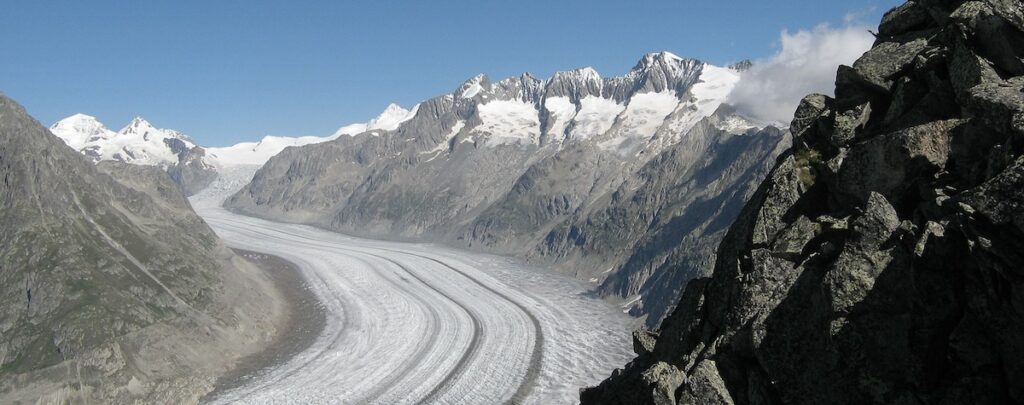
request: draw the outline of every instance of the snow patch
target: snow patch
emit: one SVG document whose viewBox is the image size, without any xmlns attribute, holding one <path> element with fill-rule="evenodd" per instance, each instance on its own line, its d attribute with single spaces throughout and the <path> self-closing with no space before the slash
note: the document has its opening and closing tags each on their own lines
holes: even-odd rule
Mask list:
<svg viewBox="0 0 1024 405">
<path fill-rule="evenodd" d="M 576 105 L 572 103 L 568 97 L 550 97 L 545 100 L 544 105 L 549 114 L 549 119 L 550 125 L 548 129 L 548 134 L 552 135 L 555 140 L 562 141 L 565 137 L 565 129 L 571 121 L 576 115 Z"/>
<path fill-rule="evenodd" d="M 751 121 L 738 116 L 730 116 L 716 123 L 715 122 L 715 127 L 728 133 L 744 133 L 748 130 L 754 128 L 759 128 L 756 124 Z"/>
<path fill-rule="evenodd" d="M 538 144 L 540 133 L 540 122 L 537 110 L 533 104 L 517 100 L 496 100 L 478 106 L 478 114 L 483 123 L 473 128 L 473 133 L 487 134 L 487 146 L 493 146 L 508 144 Z"/>
<path fill-rule="evenodd" d="M 570 133 L 570 137 L 575 140 L 582 140 L 606 133 L 614 123 L 615 119 L 626 107 L 611 99 L 607 99 L 594 96 L 587 96 L 580 100 L 580 109 L 576 114 L 574 120 L 575 124 Z"/>
<path fill-rule="evenodd" d="M 726 100 L 740 79 L 740 72 L 732 69 L 719 67 L 711 65 L 705 65 L 697 83 L 692 86 L 689 92 L 690 98 L 679 105 L 677 117 L 671 124 L 672 132 L 678 135 L 684 134 L 688 131 L 702 119 L 712 115 Z"/>
<path fill-rule="evenodd" d="M 607 150 L 618 149 L 620 145 L 635 143 L 629 141 L 646 140 L 652 138 L 660 127 L 664 124 L 666 117 L 674 111 L 679 104 L 679 100 L 672 91 L 636 94 L 631 98 L 620 120 L 618 131 L 612 138 L 600 143 L 601 147 Z"/>
<path fill-rule="evenodd" d="M 462 85 L 462 90 L 459 95 L 463 98 L 471 98 L 475 96 L 483 90 L 482 83 L 484 76 L 481 74 L 474 77 Z"/>
</svg>

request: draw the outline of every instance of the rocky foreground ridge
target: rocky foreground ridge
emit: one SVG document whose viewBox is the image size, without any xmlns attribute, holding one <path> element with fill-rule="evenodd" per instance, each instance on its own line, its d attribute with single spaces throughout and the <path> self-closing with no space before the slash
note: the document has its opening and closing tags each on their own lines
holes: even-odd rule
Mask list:
<svg viewBox="0 0 1024 405">
<path fill-rule="evenodd" d="M 795 140 L 739 216 L 719 248 L 713 276 L 692 281 L 660 331 L 635 333 L 636 359 L 599 386 L 581 392 L 582 403 L 718 403 L 765 404 L 788 403 L 1024 403 L 1024 237 L 1024 8 L 1015 0 L 960 1 L 915 0 L 888 11 L 879 27 L 875 46 L 851 66 L 838 69 L 835 98 L 812 94 L 803 100 L 790 126 Z"/>
</svg>

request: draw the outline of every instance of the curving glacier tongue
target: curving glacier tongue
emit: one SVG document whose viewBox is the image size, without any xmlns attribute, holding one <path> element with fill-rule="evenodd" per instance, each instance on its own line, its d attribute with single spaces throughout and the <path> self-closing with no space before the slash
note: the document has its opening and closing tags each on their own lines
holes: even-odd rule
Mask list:
<svg viewBox="0 0 1024 405">
<path fill-rule="evenodd" d="M 302 225 L 282 224 L 234 214 L 219 207 L 224 198 L 242 185 L 255 168 L 235 167 L 226 170 L 210 188 L 192 198 L 193 207 L 230 246 L 277 255 L 297 264 L 326 310 L 328 324 L 310 348 L 290 359 L 265 370 L 231 391 L 216 393 L 213 403 L 502 403 L 575 403 L 579 388 L 595 383 L 616 366 L 632 357 L 628 339 L 632 321 L 606 302 L 589 297 L 582 283 L 544 271 L 525 267 L 505 258 L 467 253 L 431 245 L 384 242 L 353 238 Z"/>
</svg>

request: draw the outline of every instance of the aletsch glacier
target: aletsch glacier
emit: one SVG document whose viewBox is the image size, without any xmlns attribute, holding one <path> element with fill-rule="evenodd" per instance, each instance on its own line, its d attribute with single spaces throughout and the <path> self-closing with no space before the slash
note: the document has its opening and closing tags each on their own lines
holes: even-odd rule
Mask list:
<svg viewBox="0 0 1024 405">
<path fill-rule="evenodd" d="M 225 171 L 213 185 L 191 199 L 193 206 L 229 246 L 274 254 L 297 264 L 327 311 L 328 325 L 310 348 L 284 363 L 263 371 L 241 387 L 214 395 L 211 403 L 339 403 L 499 403 L 513 398 L 520 403 L 575 403 L 579 387 L 596 384 L 618 364 L 632 357 L 628 332 L 636 323 L 609 304 L 586 294 L 587 287 L 579 281 L 523 266 L 505 258 L 473 254 L 432 245 L 394 243 L 354 238 L 302 225 L 283 224 L 230 213 L 219 206 L 225 197 L 244 184 L 255 168 L 237 167 Z"/>
<path fill-rule="evenodd" d="M 176 131 L 156 129 L 140 118 L 116 134 L 88 115 L 71 116 L 50 128 L 70 146 L 93 158 L 164 167 L 193 198 L 194 207 L 229 245 L 278 255 L 298 264 L 329 311 L 331 323 L 310 350 L 258 376 L 241 388 L 218 394 L 217 400 L 275 401 L 300 395 L 309 403 L 342 397 L 357 402 L 440 401 L 494 402 L 509 399 L 542 403 L 575 401 L 578 388 L 591 385 L 630 358 L 627 311 L 657 325 L 690 278 L 707 273 L 718 240 L 789 139 L 784 129 L 744 116 L 724 102 L 747 64 L 721 68 L 665 52 L 645 55 L 625 77 L 603 78 L 590 67 L 559 73 L 544 81 L 526 74 L 492 83 L 483 74 L 470 79 L 452 92 L 404 109 L 394 104 L 368 123 L 346 125 L 330 136 L 276 137 L 220 148 L 203 148 Z M 226 207 L 239 213 L 372 237 L 441 242 L 446 245 L 514 256 L 573 275 L 590 286 L 529 269 L 512 261 L 432 246 L 387 243 L 347 237 L 302 225 L 286 225 L 234 214 L 219 206 L 232 193 Z M 582 296 L 592 288 L 622 305 L 619 309 Z M 350 356 L 376 352 L 370 363 Z M 415 335 L 435 336 L 427 345 Z"/>
<path fill-rule="evenodd" d="M 452 246 L 516 256 L 596 284 L 601 295 L 625 303 L 633 315 L 647 316 L 650 327 L 657 324 L 670 308 L 688 279 L 708 273 L 714 249 L 728 224 L 779 151 L 789 143 L 783 124 L 758 121 L 739 113 L 724 102 L 750 62 L 721 67 L 663 52 L 645 55 L 630 72 L 621 77 L 603 78 L 592 67 L 559 72 L 545 81 L 527 74 L 491 83 L 486 75 L 476 75 L 451 92 L 406 109 L 393 104 L 369 122 L 344 125 L 331 135 L 295 137 L 267 136 L 260 141 L 215 148 L 200 148 L 175 130 L 153 130 L 141 145 L 125 143 L 91 117 L 78 114 L 54 124 L 50 129 L 73 147 L 94 158 L 163 165 L 190 195 L 208 185 L 223 167 L 262 164 L 277 156 L 229 205 L 234 210 L 271 219 L 313 224 L 346 233 L 386 239 L 439 241 Z M 155 160 L 148 151 L 179 143 L 181 138 L 188 142 Z M 305 147 L 276 156 L 290 146 Z"/>
</svg>

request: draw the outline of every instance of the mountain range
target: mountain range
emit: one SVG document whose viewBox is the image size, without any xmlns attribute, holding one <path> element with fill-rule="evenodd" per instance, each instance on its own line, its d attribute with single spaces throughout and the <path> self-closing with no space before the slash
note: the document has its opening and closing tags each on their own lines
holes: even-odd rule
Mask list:
<svg viewBox="0 0 1024 405">
<path fill-rule="evenodd" d="M 244 142 L 225 147 L 200 147 L 188 136 L 176 130 L 156 128 L 144 118 L 136 117 L 127 126 L 116 132 L 108 128 L 95 117 L 79 113 L 60 120 L 50 126 L 50 131 L 63 140 L 69 147 L 82 153 L 95 162 L 104 161 L 113 161 L 137 165 L 161 167 L 169 173 L 174 181 L 180 185 L 187 195 L 191 195 L 205 188 L 216 178 L 219 168 L 242 165 L 261 165 L 272 156 L 290 146 L 299 146 L 327 141 L 345 135 L 353 135 L 369 130 L 382 129 L 391 130 L 415 113 L 392 103 L 378 116 L 365 123 L 348 124 L 340 128 L 331 136 L 302 136 L 298 137 L 266 136 L 257 142 Z"/>
<path fill-rule="evenodd" d="M 483 73 L 467 80 L 451 92 L 425 101 L 408 110 L 394 104 L 369 122 L 346 125 L 327 136 L 275 137 L 223 147 L 203 148 L 178 131 L 157 129 L 140 117 L 115 134 L 92 117 L 79 114 L 55 123 L 50 130 L 89 158 L 163 167 L 188 195 L 205 188 L 224 166 L 263 165 L 248 185 L 225 203 L 231 210 L 274 220 L 305 223 L 359 236 L 434 242 L 517 257 L 565 272 L 592 283 L 600 294 L 623 304 L 623 309 L 655 326 L 666 315 L 688 279 L 708 274 L 719 239 L 779 153 L 790 144 L 785 125 L 751 119 L 725 102 L 751 62 L 722 67 L 664 52 L 645 54 L 626 75 L 606 78 L 590 67 L 558 72 L 546 80 L 526 74 L 493 82 Z"/>
<path fill-rule="evenodd" d="M 789 141 L 786 130 L 746 117 L 724 102 L 749 62 L 723 68 L 663 52 L 644 55 L 631 71 L 622 77 L 603 78 L 591 67 L 561 72 L 542 80 L 526 74 L 493 82 L 485 75 L 474 76 L 449 93 L 422 102 L 398 125 L 284 150 L 268 160 L 248 185 L 225 203 L 237 212 L 282 221 L 305 223 L 359 236 L 435 242 L 524 258 L 538 264 L 549 265 L 593 283 L 601 294 L 623 301 L 625 309 L 657 325 L 688 279 L 709 272 L 714 249 L 729 223 Z"/>
</svg>

